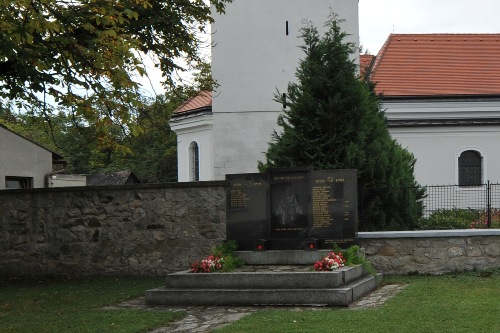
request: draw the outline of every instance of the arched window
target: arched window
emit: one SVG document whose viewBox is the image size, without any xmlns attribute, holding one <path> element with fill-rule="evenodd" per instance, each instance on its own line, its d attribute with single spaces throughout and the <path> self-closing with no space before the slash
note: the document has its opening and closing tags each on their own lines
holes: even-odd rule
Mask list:
<svg viewBox="0 0 500 333">
<path fill-rule="evenodd" d="M 477 186 L 483 184 L 483 160 L 481 155 L 478 151 L 472 150 L 466 150 L 461 153 L 458 159 L 458 174 L 459 186 Z"/>
<path fill-rule="evenodd" d="M 199 181 L 200 177 L 199 155 L 199 147 L 197 143 L 198 142 L 193 141 L 190 145 L 190 167 L 190 180 L 193 181 Z"/>
</svg>

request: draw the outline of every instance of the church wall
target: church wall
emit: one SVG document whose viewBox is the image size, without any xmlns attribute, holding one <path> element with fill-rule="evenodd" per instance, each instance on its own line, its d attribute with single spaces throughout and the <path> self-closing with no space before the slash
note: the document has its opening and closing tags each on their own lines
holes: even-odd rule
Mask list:
<svg viewBox="0 0 500 333">
<path fill-rule="evenodd" d="M 406 128 L 390 129 L 392 136 L 404 147 L 414 154 L 417 160 L 415 167 L 415 175 L 418 182 L 425 185 L 458 185 L 458 156 L 465 150 L 475 150 L 481 153 L 483 160 L 483 181 L 500 182 L 500 174 L 497 169 L 500 164 L 500 152 L 498 148 L 498 142 L 500 142 L 500 126 L 470 126 L 466 127 L 440 127 Z"/>
<path fill-rule="evenodd" d="M 486 100 L 479 98 L 453 98 L 455 99 L 425 100 L 403 100 L 395 101 L 387 100 L 383 101 L 383 108 L 388 119 L 391 120 L 423 120 L 438 119 L 442 120 L 449 119 L 479 119 L 498 118 L 500 115 L 500 100 Z"/>
<path fill-rule="evenodd" d="M 214 133 L 214 153 L 215 179 L 223 179 L 226 173 L 257 172 L 257 161 L 263 159 L 263 152 L 267 150 L 267 144 L 271 139 L 272 130 L 276 127 L 276 118 L 283 106 L 273 100 L 276 92 L 285 92 L 289 82 L 295 80 L 295 71 L 304 54 L 299 48 L 303 41 L 298 36 L 304 19 L 311 20 L 319 29 L 321 34 L 331 8 L 344 20 L 343 28 L 350 35 L 349 42 L 359 45 L 358 8 L 358 1 L 346 0 L 318 0 L 314 1 L 294 0 L 254 0 L 250 1 L 237 1 L 227 6 L 226 15 L 216 15 L 212 30 L 213 37 L 212 62 L 213 75 L 220 86 L 213 95 Z M 359 54 L 354 54 L 352 59 L 359 64 Z"/>
<path fill-rule="evenodd" d="M 500 163 L 500 151 L 497 146 L 500 141 L 500 125 L 483 125 L 425 126 L 421 125 L 410 127 L 389 127 L 390 133 L 402 146 L 414 154 L 417 160 L 415 167 L 415 175 L 418 182 L 423 185 L 458 185 L 458 157 L 464 150 L 477 150 L 483 158 L 483 182 L 490 181 L 495 183 L 500 182 L 500 174 L 498 167 Z M 386 115 L 389 121 L 400 120 L 410 120 L 415 123 L 432 120 L 468 120 L 472 122 L 478 119 L 486 119 L 500 116 L 500 102 L 474 99 L 460 101 L 456 100 L 410 102 L 385 102 L 383 106 L 386 110 Z"/>
<path fill-rule="evenodd" d="M 268 145 L 272 138 L 272 134 L 276 124 L 279 111 L 269 112 L 252 112 L 240 113 L 214 114 L 214 134 L 218 139 L 216 149 L 218 154 L 214 163 L 216 179 L 221 180 L 225 179 L 225 174 L 246 173 L 250 173 L 257 172 L 258 161 L 265 161 L 265 155 Z"/>
<path fill-rule="evenodd" d="M 214 176 L 213 157 L 213 134 L 212 115 L 201 115 L 179 121 L 171 120 L 170 125 L 172 129 L 176 132 L 177 138 L 177 152 L 178 174 L 178 181 L 183 182 L 192 181 L 192 173 L 191 169 L 193 161 L 192 161 L 190 149 L 192 142 L 197 142 L 199 149 L 200 177 L 200 181 L 213 180 Z"/>
</svg>

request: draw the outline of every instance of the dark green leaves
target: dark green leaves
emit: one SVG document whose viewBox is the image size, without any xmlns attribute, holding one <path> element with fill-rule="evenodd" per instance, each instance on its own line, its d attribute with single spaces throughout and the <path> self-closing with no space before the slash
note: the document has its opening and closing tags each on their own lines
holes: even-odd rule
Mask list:
<svg viewBox="0 0 500 333">
<path fill-rule="evenodd" d="M 38 1 L 24 0 L 0 0 L 0 106 L 14 100 L 21 109 L 49 115 L 53 104 L 67 108 L 77 117 L 93 125 L 99 126 L 110 121 L 137 134 L 136 112 L 143 107 L 138 80 L 146 71 L 141 57 L 145 54 L 156 59 L 166 84 L 173 85 L 175 72 L 187 69 L 176 62 L 181 57 L 190 65 L 200 62 L 199 49 L 202 43 L 197 33 L 204 30 L 205 25 L 212 21 L 209 4 L 202 0 L 166 0 L 162 1 L 140 0 L 103 0 L 81 1 L 51 0 Z M 226 4 L 233 0 L 216 0 L 211 2 L 218 11 L 223 11 Z"/>
<path fill-rule="evenodd" d="M 297 83 L 290 83 L 286 95 L 287 107 L 277 121 L 282 130 L 280 134 L 276 134 L 266 154 L 267 162 L 258 166 L 262 170 L 271 167 L 287 167 L 312 166 L 316 169 L 358 169 L 359 183 L 365 187 L 362 198 L 364 217 L 369 223 L 361 226 L 367 229 L 387 229 L 412 228 L 421 213 L 421 207 L 418 202 L 422 194 L 413 176 L 414 157 L 396 143 L 389 134 L 379 100 L 372 89 L 373 85 L 360 80 L 357 67 L 351 59 L 352 53 L 357 51 L 353 44 L 343 42 L 346 36 L 335 17 L 334 14 L 327 23 L 328 31 L 321 38 L 316 28 L 309 23 L 302 29 L 303 49 L 306 56 L 300 63 L 296 73 Z M 411 210 L 401 206 L 402 201 L 411 203 Z M 280 102 L 284 96 L 278 92 L 275 99 Z M 416 187 L 416 192 L 408 191 L 407 187 Z"/>
</svg>

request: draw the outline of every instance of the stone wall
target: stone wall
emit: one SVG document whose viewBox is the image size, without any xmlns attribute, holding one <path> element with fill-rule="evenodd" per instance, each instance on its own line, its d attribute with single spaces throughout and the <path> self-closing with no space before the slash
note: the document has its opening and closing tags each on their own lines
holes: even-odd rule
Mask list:
<svg viewBox="0 0 500 333">
<path fill-rule="evenodd" d="M 500 267 L 500 229 L 490 230 L 457 230 L 402 232 L 368 232 L 359 234 L 361 245 L 365 248 L 366 256 L 377 270 L 386 274 L 438 274 L 474 270 L 481 270 Z"/>
<path fill-rule="evenodd" d="M 45 189 L 0 191 L 0 277 L 47 275 L 82 276 L 89 275 L 159 275 L 188 268 L 189 262 L 206 254 L 212 246 L 225 239 L 225 190 L 223 182 L 204 182 L 195 184 L 174 184 L 162 186 L 142 186 Z"/>
<path fill-rule="evenodd" d="M 226 235 L 225 196 L 225 182 L 199 182 L 149 186 L 141 185 L 114 187 L 87 187 L 0 191 L 0 277 L 49 275 L 64 276 L 133 275 L 161 276 L 167 273 L 187 269 L 192 261 L 208 254 L 209 249 L 224 240 Z M 407 274 L 411 273 L 434 274 L 457 271 L 500 267 L 500 230 L 483 230 L 359 233 L 361 245 L 365 248 L 367 256 L 377 270 L 385 274 Z"/>
</svg>

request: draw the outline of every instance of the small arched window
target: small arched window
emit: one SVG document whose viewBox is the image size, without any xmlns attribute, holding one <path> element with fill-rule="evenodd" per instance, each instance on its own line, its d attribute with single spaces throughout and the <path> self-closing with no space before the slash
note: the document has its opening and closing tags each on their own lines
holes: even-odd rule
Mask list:
<svg viewBox="0 0 500 333">
<path fill-rule="evenodd" d="M 198 142 L 193 141 L 190 145 L 190 176 L 190 180 L 193 181 L 199 181 L 200 177 L 199 155 L 199 147 L 197 143 Z"/>
<path fill-rule="evenodd" d="M 483 184 L 483 174 L 482 157 L 480 153 L 476 151 L 472 150 L 466 150 L 460 154 L 458 160 L 459 186 L 477 186 Z"/>
</svg>

